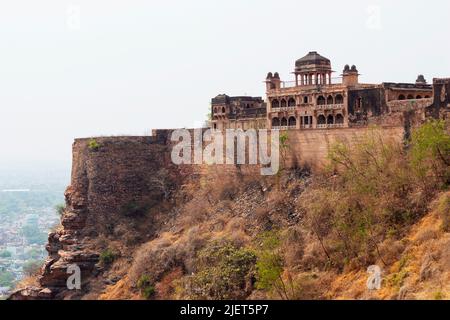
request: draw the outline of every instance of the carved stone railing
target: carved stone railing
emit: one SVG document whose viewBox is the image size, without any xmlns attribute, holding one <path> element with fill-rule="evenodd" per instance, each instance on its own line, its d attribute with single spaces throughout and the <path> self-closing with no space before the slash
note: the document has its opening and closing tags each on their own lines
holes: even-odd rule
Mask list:
<svg viewBox="0 0 450 320">
<path fill-rule="evenodd" d="M 288 106 L 286 107 L 280 107 L 274 108 L 272 107 L 271 111 L 276 112 L 284 111 L 288 111 L 295 110 L 296 107 L 294 106 Z"/>
<path fill-rule="evenodd" d="M 281 130 L 296 129 L 296 125 L 291 125 L 289 126 L 272 126 L 272 129 L 275 130 Z"/>
<path fill-rule="evenodd" d="M 344 108 L 344 105 L 342 104 L 327 104 L 323 105 L 315 105 L 314 108 L 316 110 L 339 110 Z"/>
<path fill-rule="evenodd" d="M 329 128 L 340 128 L 344 127 L 344 124 L 317 124 L 316 128 L 320 129 Z"/>
</svg>

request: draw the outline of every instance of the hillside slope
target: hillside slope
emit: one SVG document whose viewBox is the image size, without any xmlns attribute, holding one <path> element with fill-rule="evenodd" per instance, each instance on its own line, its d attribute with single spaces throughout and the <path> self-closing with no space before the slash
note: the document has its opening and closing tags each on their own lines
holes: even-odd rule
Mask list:
<svg viewBox="0 0 450 320">
<path fill-rule="evenodd" d="M 415 132 L 407 148 L 395 141 L 389 141 L 373 132 L 353 146 L 338 142 L 329 149 L 330 166 L 312 174 L 307 168 L 283 168 L 277 176 L 264 177 L 240 167 L 229 170 L 212 166 L 200 168 L 175 168 L 166 157 L 168 147 L 160 138 L 104 138 L 94 142 L 87 140 L 77 141 L 74 147 L 74 166 L 71 185 L 66 192 L 67 207 L 62 217 L 62 226 L 49 236 L 49 257 L 34 286 L 26 285 L 12 295 L 11 299 L 450 299 L 450 201 L 449 182 L 450 138 L 442 122 L 428 123 Z M 66 289 L 67 267 L 76 263 L 82 270 L 82 290 Z M 366 283 L 370 275 L 366 270 L 374 264 L 381 269 L 381 289 L 368 291 Z"/>
</svg>

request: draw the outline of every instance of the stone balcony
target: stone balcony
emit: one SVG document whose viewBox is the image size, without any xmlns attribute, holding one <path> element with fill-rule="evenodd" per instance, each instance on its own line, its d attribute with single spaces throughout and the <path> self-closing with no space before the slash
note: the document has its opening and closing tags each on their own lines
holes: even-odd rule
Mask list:
<svg viewBox="0 0 450 320">
<path fill-rule="evenodd" d="M 342 110 L 344 108 L 344 104 L 326 104 L 324 105 L 316 105 L 314 106 L 314 110 Z"/>
<path fill-rule="evenodd" d="M 274 108 L 274 107 L 271 108 L 271 112 L 294 111 L 297 107 L 311 107 L 311 105 L 314 110 L 341 110 L 344 108 L 344 104 L 332 104 L 318 105 L 304 104 L 300 104 L 302 105 L 294 106 L 278 107 Z"/>
<path fill-rule="evenodd" d="M 287 111 L 291 111 L 296 109 L 296 106 L 287 106 L 289 107 L 284 107 L 272 108 L 271 111 L 274 112 Z"/>
<path fill-rule="evenodd" d="M 300 124 L 300 129 L 326 129 L 339 128 L 343 128 L 346 126 L 342 123 L 338 124 L 317 124 L 314 126 L 313 124 L 301 125 Z M 286 130 L 297 129 L 297 127 L 296 125 L 293 125 L 289 126 L 273 126 L 272 129 L 275 130 Z"/>
<path fill-rule="evenodd" d="M 290 126 L 273 126 L 272 129 L 275 130 L 283 130 L 296 129 L 296 125 L 292 125 Z"/>
<path fill-rule="evenodd" d="M 316 127 L 318 129 L 337 128 L 343 128 L 344 126 L 344 124 L 342 123 L 340 124 L 317 124 Z"/>
</svg>

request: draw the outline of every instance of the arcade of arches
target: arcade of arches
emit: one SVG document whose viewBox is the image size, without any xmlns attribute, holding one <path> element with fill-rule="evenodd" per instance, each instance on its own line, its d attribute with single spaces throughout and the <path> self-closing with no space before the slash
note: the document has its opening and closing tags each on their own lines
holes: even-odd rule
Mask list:
<svg viewBox="0 0 450 320">
<path fill-rule="evenodd" d="M 293 116 L 284 116 L 280 117 L 276 116 L 271 119 L 271 125 L 273 129 L 282 128 L 297 128 L 298 123 L 300 128 L 314 128 L 314 123 L 317 124 L 316 128 L 329 127 L 342 127 L 344 124 L 344 116 L 340 113 L 335 114 L 330 114 L 326 115 L 324 114 L 320 114 L 316 117 L 309 115 L 302 115 L 297 117 Z"/>
<path fill-rule="evenodd" d="M 328 95 L 320 95 L 316 98 L 307 96 L 299 97 L 298 101 L 300 101 L 300 105 L 303 104 L 315 103 L 317 105 L 340 105 L 344 104 L 344 96 L 341 94 L 336 94 L 332 95 L 330 94 Z M 276 98 L 271 100 L 271 105 L 272 109 L 284 108 L 288 107 L 289 108 L 295 108 L 298 104 L 295 98 L 291 97 L 285 97 L 281 98 Z"/>
</svg>

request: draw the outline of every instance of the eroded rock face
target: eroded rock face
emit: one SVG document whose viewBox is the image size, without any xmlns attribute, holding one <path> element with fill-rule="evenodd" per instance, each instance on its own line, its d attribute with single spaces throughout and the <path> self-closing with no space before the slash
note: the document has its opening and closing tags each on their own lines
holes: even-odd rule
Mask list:
<svg viewBox="0 0 450 320">
<path fill-rule="evenodd" d="M 86 284 L 100 273 L 98 248 L 93 244 L 96 237 L 108 232 L 108 227 L 114 222 L 111 217 L 115 216 L 120 220 L 126 217 L 118 216 L 118 212 L 127 204 L 146 200 L 150 198 L 157 199 L 159 191 L 153 186 L 152 179 L 159 170 L 167 168 L 170 174 L 176 177 L 180 176 L 171 167 L 168 137 L 168 132 L 162 132 L 152 137 L 127 137 L 95 138 L 99 147 L 93 148 L 88 147 L 91 139 L 77 139 L 73 145 L 73 156 L 71 185 L 66 189 L 65 196 L 66 208 L 61 218 L 61 228 L 57 231 L 50 233 L 46 247 L 48 257 L 38 277 L 39 287 L 30 287 L 18 290 L 9 297 L 13 300 L 51 299 L 71 298 L 84 294 L 71 292 L 67 287 L 67 281 L 71 274 L 67 273 L 68 267 L 75 264 L 81 269 L 81 283 Z"/>
<path fill-rule="evenodd" d="M 49 234 L 48 241 L 46 248 L 49 255 L 45 262 L 38 280 L 40 287 L 31 287 L 19 290 L 13 293 L 10 297 L 11 300 L 22 300 L 53 299 L 59 294 L 67 290 L 67 280 L 70 275 L 67 271 L 70 265 L 75 264 L 81 269 L 81 278 L 88 278 L 99 259 L 99 254 L 91 251 L 79 244 L 82 239 L 87 215 L 86 202 L 72 186 L 67 189 L 65 194 L 66 200 L 66 209 L 61 219 L 63 229 Z"/>
<path fill-rule="evenodd" d="M 8 298 L 11 300 L 48 300 L 53 298 L 54 297 L 54 293 L 51 289 L 47 288 L 43 289 L 39 287 L 27 287 L 29 288 L 22 289 L 15 292 Z"/>
</svg>

